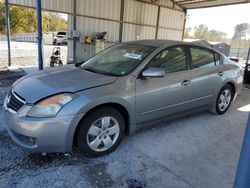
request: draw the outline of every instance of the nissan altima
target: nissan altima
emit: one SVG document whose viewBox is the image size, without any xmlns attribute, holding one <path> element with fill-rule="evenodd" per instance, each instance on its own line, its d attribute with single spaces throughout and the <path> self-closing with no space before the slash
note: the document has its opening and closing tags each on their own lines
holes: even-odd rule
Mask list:
<svg viewBox="0 0 250 188">
<path fill-rule="evenodd" d="M 155 124 L 160 121 L 167 120 L 199 111 L 208 110 L 217 114 L 224 114 L 241 89 L 243 72 L 241 68 L 218 51 L 203 46 L 174 41 L 162 40 L 142 40 L 122 43 L 109 48 L 97 54 L 85 62 L 74 65 L 69 65 L 41 71 L 25 76 L 14 83 L 4 102 L 4 121 L 10 136 L 16 144 L 31 152 L 64 152 L 71 151 L 74 145 L 87 156 L 94 157 L 109 153 L 117 147 L 125 134 L 131 134 L 146 126 Z"/>
</svg>

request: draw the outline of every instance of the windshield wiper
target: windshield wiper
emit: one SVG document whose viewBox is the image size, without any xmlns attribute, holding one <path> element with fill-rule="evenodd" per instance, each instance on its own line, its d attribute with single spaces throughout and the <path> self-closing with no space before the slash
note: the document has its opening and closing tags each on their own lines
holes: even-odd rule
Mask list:
<svg viewBox="0 0 250 188">
<path fill-rule="evenodd" d="M 95 73 L 109 76 L 115 76 L 116 78 L 117 75 L 111 73 L 107 73 L 107 72 L 94 69 L 87 67 L 81 67 L 82 69 Z"/>
</svg>

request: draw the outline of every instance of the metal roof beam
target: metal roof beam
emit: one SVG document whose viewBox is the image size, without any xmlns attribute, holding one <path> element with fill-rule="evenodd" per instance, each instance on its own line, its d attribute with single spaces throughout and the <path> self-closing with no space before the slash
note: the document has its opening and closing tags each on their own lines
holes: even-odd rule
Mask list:
<svg viewBox="0 0 250 188">
<path fill-rule="evenodd" d="M 203 3 L 215 1 L 217 0 L 184 0 L 182 1 L 177 2 L 178 5 L 195 4 L 196 3 Z"/>
<path fill-rule="evenodd" d="M 210 2 L 199 2 L 198 4 L 198 2 L 194 4 L 184 4 L 186 5 L 182 4 L 187 8 L 185 9 L 189 9 L 206 8 L 217 7 L 222 6 L 235 5 L 239 4 L 250 3 L 250 0 L 242 0 L 234 1 L 236 0 L 231 1 L 227 1 L 225 0 L 224 1 L 220 1 L 216 2 L 218 1 Z"/>
<path fill-rule="evenodd" d="M 205 8 L 214 7 L 230 5 L 246 3 L 250 3 L 250 0 L 217 0 L 170 0 L 172 1 L 176 4 L 184 9 L 190 9 Z"/>
</svg>

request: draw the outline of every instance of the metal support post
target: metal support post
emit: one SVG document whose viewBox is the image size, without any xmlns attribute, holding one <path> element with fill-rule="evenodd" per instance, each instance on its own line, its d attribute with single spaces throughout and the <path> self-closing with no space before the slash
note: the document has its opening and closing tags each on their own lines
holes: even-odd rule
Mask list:
<svg viewBox="0 0 250 188">
<path fill-rule="evenodd" d="M 236 188 L 245 188 L 249 187 L 250 183 L 250 114 L 249 114 L 247 126 L 246 126 L 244 138 L 241 150 L 240 158 L 239 161 L 236 175 L 234 185 L 233 187 Z"/>
<path fill-rule="evenodd" d="M 5 5 L 6 21 L 6 33 L 7 37 L 8 51 L 8 66 L 11 66 L 11 54 L 10 39 L 10 28 L 9 15 L 8 0 L 5 0 Z"/>
<path fill-rule="evenodd" d="M 37 25 L 38 41 L 38 64 L 39 70 L 43 70 L 43 61 L 42 44 L 42 39 L 43 41 L 42 36 L 42 13 L 41 4 L 41 0 L 37 0 L 36 2 L 37 6 Z"/>
<path fill-rule="evenodd" d="M 74 2 L 73 9 L 74 13 L 73 18 L 73 63 L 76 63 L 76 50 L 77 40 L 77 36 L 75 36 L 76 34 L 76 0 L 74 0 L 73 4 Z"/>
</svg>

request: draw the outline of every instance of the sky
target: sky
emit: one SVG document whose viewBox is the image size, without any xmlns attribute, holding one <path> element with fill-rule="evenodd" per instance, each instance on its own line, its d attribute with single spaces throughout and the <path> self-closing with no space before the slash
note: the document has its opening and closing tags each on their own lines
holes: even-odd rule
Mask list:
<svg viewBox="0 0 250 188">
<path fill-rule="evenodd" d="M 209 30 L 213 29 L 221 31 L 225 33 L 227 33 L 227 38 L 231 38 L 234 34 L 234 26 L 240 23 L 249 23 L 250 25 L 250 3 L 246 3 L 248 4 L 231 5 L 211 8 L 195 9 L 188 10 L 187 14 L 188 14 L 186 25 L 186 27 L 191 27 L 193 28 L 201 24 L 204 24 L 208 26 Z M 250 36 L 247 37 L 250 38 Z"/>
</svg>

